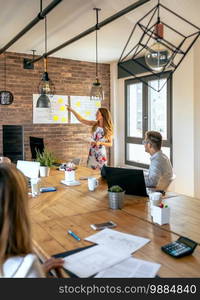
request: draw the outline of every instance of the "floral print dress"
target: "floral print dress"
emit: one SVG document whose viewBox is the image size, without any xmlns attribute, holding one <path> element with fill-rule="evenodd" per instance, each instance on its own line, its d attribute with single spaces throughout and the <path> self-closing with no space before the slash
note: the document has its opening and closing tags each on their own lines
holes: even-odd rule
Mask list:
<svg viewBox="0 0 200 300">
<path fill-rule="evenodd" d="M 106 149 L 104 145 L 95 146 L 97 145 L 95 145 L 90 147 L 89 152 L 88 160 L 87 165 L 93 169 L 100 169 L 104 166 L 103 165 L 107 164 Z M 104 131 L 102 127 L 97 127 L 95 131 L 92 135 L 92 141 L 96 141 L 94 142 L 100 141 L 104 142 L 106 141 L 104 137 Z"/>
</svg>

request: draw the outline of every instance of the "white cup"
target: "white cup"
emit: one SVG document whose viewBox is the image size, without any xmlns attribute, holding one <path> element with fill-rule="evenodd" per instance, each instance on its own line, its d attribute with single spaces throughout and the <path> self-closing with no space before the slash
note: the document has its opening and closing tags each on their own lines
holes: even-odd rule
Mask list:
<svg viewBox="0 0 200 300">
<path fill-rule="evenodd" d="M 38 196 L 40 193 L 40 183 L 39 185 L 40 179 L 38 178 L 31 178 L 31 191 L 32 197 Z"/>
<path fill-rule="evenodd" d="M 65 181 L 70 182 L 74 182 L 75 180 L 75 171 L 73 170 L 69 171 L 65 171 Z"/>
<path fill-rule="evenodd" d="M 149 196 L 150 202 L 152 206 L 159 206 L 160 202 L 161 204 L 162 197 L 162 193 L 158 192 L 153 192 L 149 194 Z"/>
<path fill-rule="evenodd" d="M 88 188 L 90 191 L 94 191 L 98 185 L 98 180 L 94 177 L 88 177 Z"/>
</svg>

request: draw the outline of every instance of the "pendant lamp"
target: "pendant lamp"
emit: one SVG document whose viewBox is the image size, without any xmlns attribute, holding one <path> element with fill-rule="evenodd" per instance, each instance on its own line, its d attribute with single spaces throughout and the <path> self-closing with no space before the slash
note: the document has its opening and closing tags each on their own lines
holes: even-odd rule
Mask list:
<svg viewBox="0 0 200 300">
<path fill-rule="evenodd" d="M 200 35 L 200 28 L 184 18 L 184 17 L 160 3 L 160 0 L 158 0 L 157 5 L 151 9 L 140 19 L 135 24 L 123 50 L 118 63 L 118 67 L 124 77 L 132 76 L 157 92 L 160 92 L 166 83 L 172 76 Z M 151 84 L 151 80 L 148 84 L 143 78 L 143 76 L 148 74 L 153 75 L 157 83 L 157 87 Z M 163 73 L 165 73 L 168 79 L 163 82 Z"/>
<path fill-rule="evenodd" d="M 154 34 L 156 41 L 152 46 L 151 44 L 150 48 L 147 48 L 145 55 L 145 61 L 147 65 L 148 65 L 150 69 L 156 72 L 160 72 L 164 70 L 170 63 L 172 58 L 172 52 L 169 48 L 165 46 L 163 42 L 162 42 L 164 38 L 164 25 L 160 22 L 160 18 L 158 18 L 158 21 L 154 28 Z"/>
<path fill-rule="evenodd" d="M 98 76 L 98 37 L 97 33 L 99 29 L 98 18 L 98 14 L 101 9 L 99 8 L 94 8 L 94 9 L 96 12 L 96 32 L 95 30 L 96 36 L 96 79 L 92 84 L 92 86 L 90 92 L 90 100 L 95 101 L 102 101 L 104 97 L 103 89 L 99 79 Z"/>
<path fill-rule="evenodd" d="M 47 58 L 48 57 L 44 56 L 44 72 L 42 76 L 41 82 L 39 84 L 39 91 L 40 95 L 37 101 L 36 107 L 41 108 L 49 108 L 51 107 L 51 103 L 49 97 L 53 95 L 55 91 L 55 88 L 53 83 L 50 79 L 47 70 Z M 45 53 L 47 53 L 47 19 L 45 15 Z"/>
</svg>

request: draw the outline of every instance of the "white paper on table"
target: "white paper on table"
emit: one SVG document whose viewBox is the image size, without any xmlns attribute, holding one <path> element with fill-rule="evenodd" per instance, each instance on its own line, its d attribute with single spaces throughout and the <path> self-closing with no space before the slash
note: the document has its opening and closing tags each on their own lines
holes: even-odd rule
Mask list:
<svg viewBox="0 0 200 300">
<path fill-rule="evenodd" d="M 157 273 L 161 265 L 160 264 L 151 262 L 130 257 L 114 265 L 98 273 L 95 277 L 96 278 L 154 278 Z"/>
<path fill-rule="evenodd" d="M 85 239 L 85 240 L 96 243 L 96 244 L 105 245 L 110 247 L 114 249 L 121 249 L 125 252 L 130 254 L 136 251 L 142 247 L 149 242 L 150 242 L 150 239 L 145 238 L 137 236 L 130 234 L 123 233 L 112 229 L 106 228 L 101 231 L 86 238 Z"/>
<path fill-rule="evenodd" d="M 79 277 L 89 277 L 123 260 L 128 257 L 130 257 L 131 256 L 122 250 L 118 249 L 116 250 L 103 245 L 97 245 L 87 249 L 71 255 L 64 257 L 64 268 L 69 271 L 73 273 Z"/>
</svg>

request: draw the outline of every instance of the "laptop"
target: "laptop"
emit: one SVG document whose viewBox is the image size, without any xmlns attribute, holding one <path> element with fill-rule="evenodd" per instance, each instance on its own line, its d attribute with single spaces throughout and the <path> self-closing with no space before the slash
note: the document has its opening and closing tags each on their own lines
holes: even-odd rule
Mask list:
<svg viewBox="0 0 200 300">
<path fill-rule="evenodd" d="M 106 179 L 108 187 L 108 188 L 112 187 L 114 185 L 118 185 L 122 188 L 124 189 L 126 194 L 143 196 L 147 196 L 146 188 L 145 183 L 143 171 L 144 170 L 134 169 L 119 168 L 113 167 L 109 167 L 105 166 L 102 168 L 101 175 Z"/>
<path fill-rule="evenodd" d="M 39 177 L 39 173 L 40 163 L 38 162 L 28 161 L 18 160 L 17 163 L 17 169 L 19 169 L 26 177 L 31 178 L 37 178 Z"/>
</svg>

